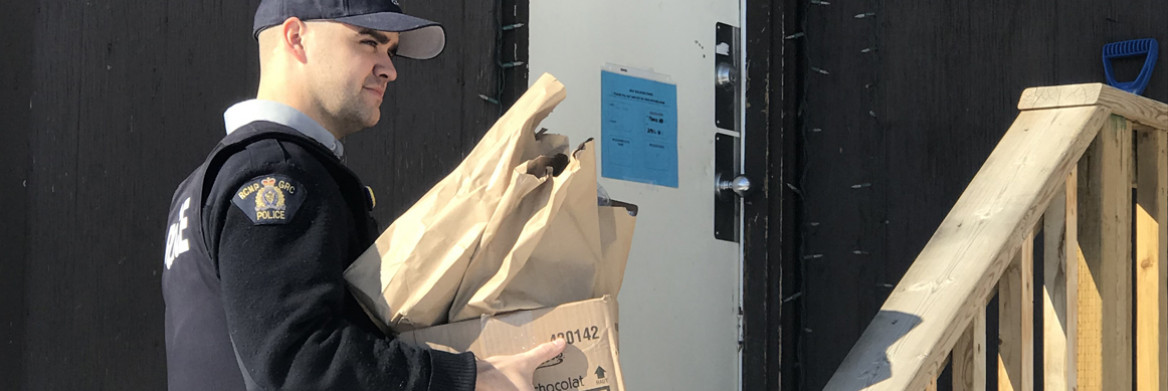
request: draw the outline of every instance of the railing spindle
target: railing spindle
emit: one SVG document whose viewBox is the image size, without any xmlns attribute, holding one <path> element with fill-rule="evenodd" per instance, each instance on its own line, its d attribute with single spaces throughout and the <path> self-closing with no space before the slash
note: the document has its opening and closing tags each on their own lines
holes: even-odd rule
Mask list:
<svg viewBox="0 0 1168 391">
<path fill-rule="evenodd" d="M 1168 390 L 1168 373 L 1165 369 L 1168 359 L 1168 312 L 1164 311 L 1167 296 L 1168 270 L 1163 263 L 1168 256 L 1168 246 L 1164 245 L 1168 237 L 1168 209 L 1165 204 L 1168 199 L 1168 136 L 1163 131 L 1147 128 L 1137 130 L 1136 145 L 1137 170 L 1136 221 L 1136 325 L 1137 385 L 1140 390 Z"/>
<path fill-rule="evenodd" d="M 1104 125 L 1098 136 L 1079 161 L 1079 241 L 1082 258 L 1079 271 L 1079 312 L 1077 369 L 1078 373 L 1078 391 L 1096 390 L 1123 391 L 1131 389 L 1132 368 L 1131 301 L 1131 196 L 1129 176 L 1132 149 L 1130 128 L 1125 118 L 1113 115 Z"/>
<path fill-rule="evenodd" d="M 986 319 L 985 312 L 981 311 L 971 320 L 969 325 L 958 340 L 952 352 L 953 367 L 952 371 L 953 391 L 986 391 Z"/>
<path fill-rule="evenodd" d="M 1077 324 L 1078 252 L 1077 233 L 1077 170 L 1072 169 L 1062 188 L 1062 194 L 1056 194 L 1044 216 L 1044 276 L 1043 297 L 1044 301 L 1043 358 L 1044 390 L 1070 390 L 1075 388 L 1075 331 Z"/>
<path fill-rule="evenodd" d="M 1033 231 L 1024 238 L 1021 246 L 999 281 L 998 287 L 999 321 L 998 389 L 1004 391 L 1029 391 L 1033 389 L 1033 292 L 1032 288 L 1033 274 Z"/>
</svg>

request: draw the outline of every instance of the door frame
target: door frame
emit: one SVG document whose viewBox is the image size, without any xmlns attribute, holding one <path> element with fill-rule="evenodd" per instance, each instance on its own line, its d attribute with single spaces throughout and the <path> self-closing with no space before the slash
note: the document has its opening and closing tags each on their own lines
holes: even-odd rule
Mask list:
<svg viewBox="0 0 1168 391">
<path fill-rule="evenodd" d="M 790 184 L 797 184 L 799 121 L 797 110 L 803 86 L 800 73 L 801 39 L 786 39 L 799 30 L 800 4 L 794 0 L 742 0 L 745 20 L 746 79 L 743 154 L 743 173 L 755 183 L 755 191 L 743 197 L 742 301 L 741 390 L 761 390 L 798 389 L 801 371 L 798 366 L 799 295 L 801 276 L 798 258 L 798 193 Z M 528 29 L 520 27 L 529 24 L 529 0 L 499 0 L 498 22 L 500 27 L 496 59 L 501 77 L 501 112 L 511 105 L 529 86 L 528 60 Z"/>
<path fill-rule="evenodd" d="M 798 258 L 799 197 L 797 189 L 799 160 L 797 149 L 801 126 L 797 109 L 803 87 L 800 75 L 801 46 L 798 2 L 791 0 L 743 0 L 745 13 L 746 95 L 744 153 L 744 174 L 759 184 L 754 192 L 743 198 L 743 303 L 742 390 L 798 390 L 801 383 L 798 355 L 801 272 Z"/>
</svg>

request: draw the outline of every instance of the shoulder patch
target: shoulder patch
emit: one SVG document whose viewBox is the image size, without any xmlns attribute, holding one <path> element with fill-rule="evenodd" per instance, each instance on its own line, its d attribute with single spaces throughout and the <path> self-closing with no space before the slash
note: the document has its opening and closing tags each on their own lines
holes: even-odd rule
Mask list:
<svg viewBox="0 0 1168 391">
<path fill-rule="evenodd" d="M 237 207 L 257 225 L 286 224 L 291 221 L 295 213 L 306 198 L 306 190 L 300 183 L 282 175 L 264 175 L 252 179 L 239 188 L 232 198 L 233 204 Z"/>
</svg>

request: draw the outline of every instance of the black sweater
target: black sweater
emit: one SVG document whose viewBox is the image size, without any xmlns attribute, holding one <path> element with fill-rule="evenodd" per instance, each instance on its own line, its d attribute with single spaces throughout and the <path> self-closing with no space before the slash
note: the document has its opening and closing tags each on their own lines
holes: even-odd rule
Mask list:
<svg viewBox="0 0 1168 391">
<path fill-rule="evenodd" d="M 473 354 L 456 355 L 418 348 L 381 334 L 348 291 L 343 270 L 375 240 L 378 231 L 370 213 L 371 198 L 354 174 L 322 145 L 283 125 L 260 121 L 242 127 L 226 137 L 202 165 L 177 190 L 171 206 L 166 263 L 162 278 L 166 312 L 166 337 L 170 390 L 209 390 L 252 389 L 329 390 L 472 390 L 476 378 Z"/>
</svg>

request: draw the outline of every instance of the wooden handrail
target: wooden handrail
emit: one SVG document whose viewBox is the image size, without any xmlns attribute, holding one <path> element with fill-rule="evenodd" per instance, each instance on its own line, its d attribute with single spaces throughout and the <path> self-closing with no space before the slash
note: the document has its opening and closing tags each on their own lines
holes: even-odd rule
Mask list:
<svg viewBox="0 0 1168 391">
<path fill-rule="evenodd" d="M 1080 378 L 1079 389 L 1131 389 L 1131 362 L 1115 355 L 1131 356 L 1131 321 L 1143 328 L 1136 335 L 1156 340 L 1141 357 L 1140 381 L 1168 388 L 1168 379 L 1165 311 L 1156 310 L 1165 303 L 1165 267 L 1159 265 L 1166 250 L 1165 205 L 1168 164 L 1168 105 L 1099 84 L 1028 88 L 1020 97 L 1019 115 L 879 311 L 827 385 L 827 390 L 921 390 L 933 383 L 952 351 L 955 389 L 984 389 L 985 368 L 998 368 L 1000 389 L 1025 389 L 1042 380 L 1050 390 L 1074 386 Z M 1153 289 L 1140 304 L 1140 320 L 1134 320 L 1131 310 L 1132 181 L 1141 183 L 1137 219 L 1139 267 L 1136 280 Z M 984 363 L 986 302 L 996 293 L 1000 293 L 1001 348 L 997 365 Z M 1035 352 L 1032 346 L 1032 305 L 1041 306 L 1046 322 L 1045 349 Z M 1031 302 L 1034 263 L 1045 270 L 1044 303 Z M 1042 260 L 1032 260 L 1034 235 L 1041 229 L 1045 236 Z M 1046 368 L 1043 378 L 1033 379 L 1032 356 L 1044 357 Z M 1135 147 L 1132 142 L 1132 122 L 1140 131 Z M 1140 152 L 1138 175 L 1133 156 Z"/>
</svg>

